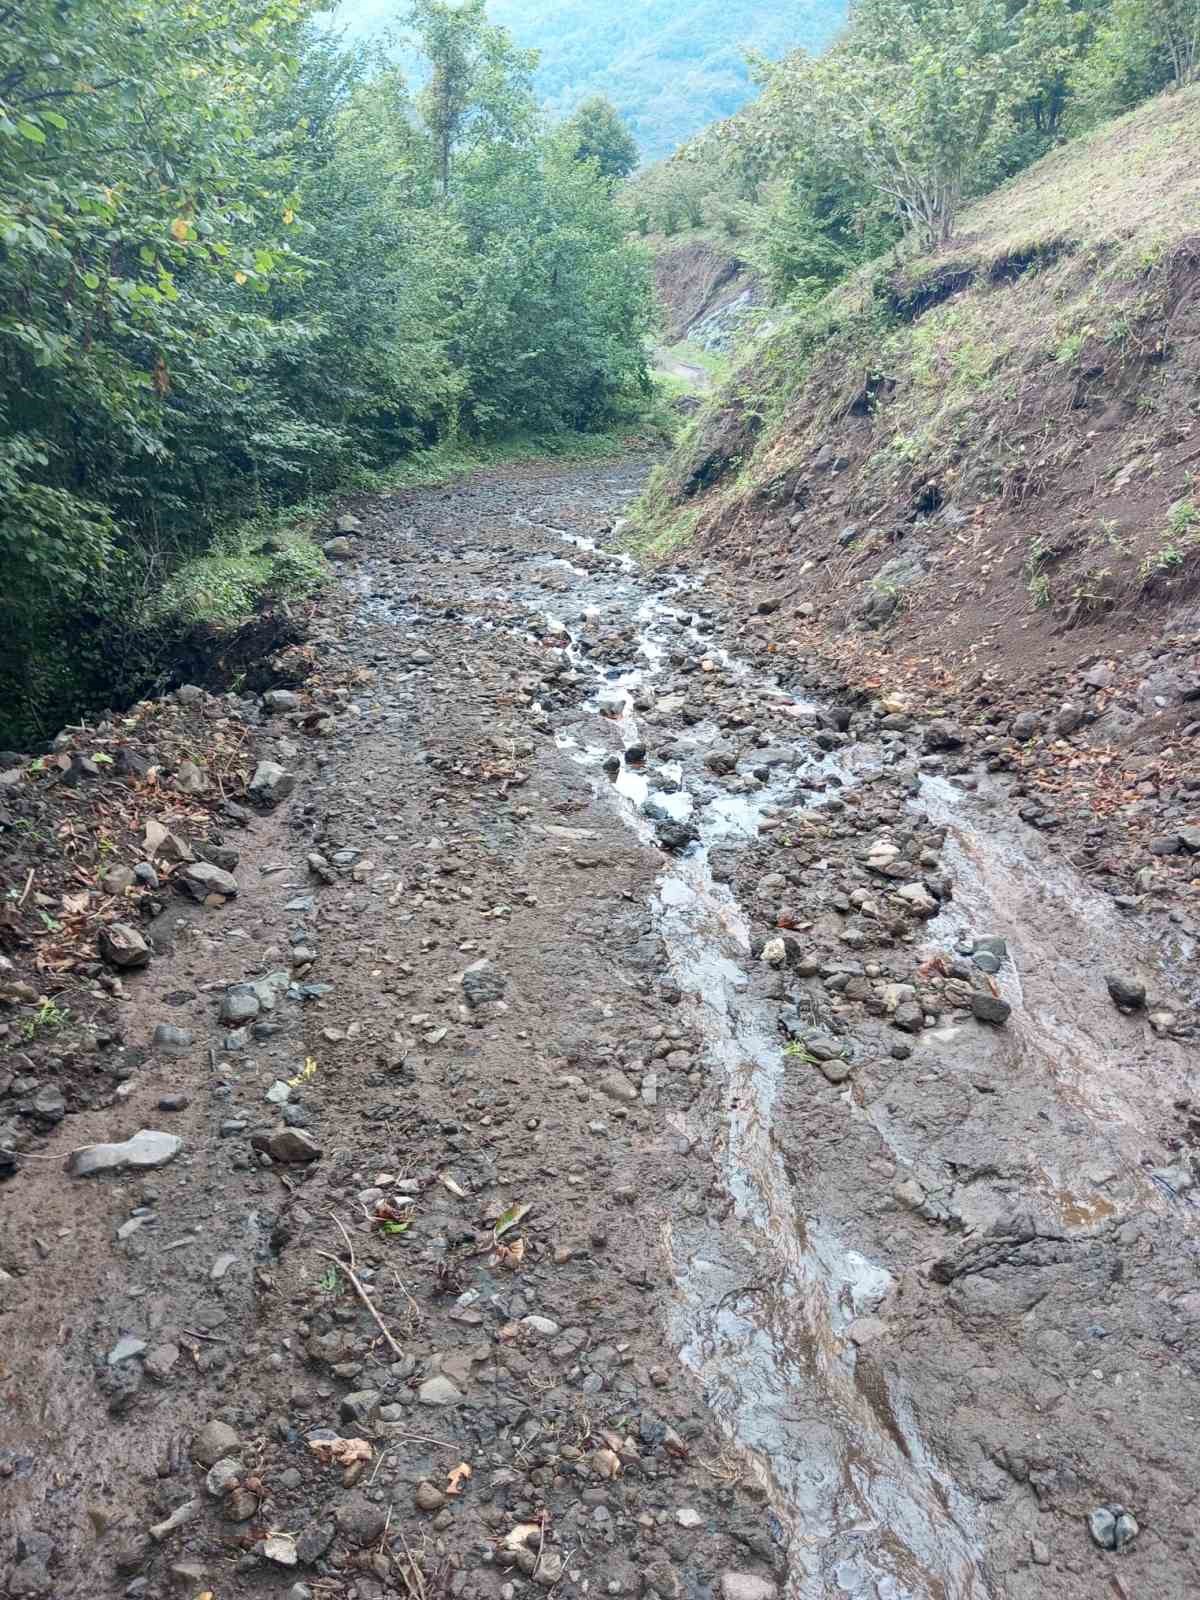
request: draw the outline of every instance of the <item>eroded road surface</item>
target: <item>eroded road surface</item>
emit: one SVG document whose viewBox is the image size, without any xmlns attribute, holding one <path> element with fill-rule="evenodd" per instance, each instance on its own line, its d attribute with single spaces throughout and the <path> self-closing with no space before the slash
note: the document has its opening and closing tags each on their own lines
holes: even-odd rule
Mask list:
<svg viewBox="0 0 1200 1600">
<path fill-rule="evenodd" d="M 73 1117 L 2 1193 L 6 1266 L 0 1483 L 10 1527 L 2 1594 L 510 1599 L 540 1593 L 702 1600 L 1015 1600 L 1196 1595 L 1200 1292 L 1187 1131 L 1193 1047 L 1170 1026 L 1194 1001 L 1185 953 L 1154 948 L 1018 824 L 984 777 L 962 784 L 918 720 L 831 695 L 815 667 L 787 673 L 714 576 L 641 571 L 603 546 L 647 469 L 639 458 L 609 466 L 490 474 L 448 489 L 359 501 L 342 584 L 318 621 L 316 677 L 261 715 L 296 792 L 240 835 L 236 901 L 169 910 L 171 955 L 129 981 L 136 1069 L 113 1104 Z M 70 1147 L 146 1128 L 182 1137 L 181 1151 L 157 1171 L 70 1181 L 60 1165 Z M 1152 1013 L 1117 1009 L 1104 980 L 1147 984 Z"/>
</svg>

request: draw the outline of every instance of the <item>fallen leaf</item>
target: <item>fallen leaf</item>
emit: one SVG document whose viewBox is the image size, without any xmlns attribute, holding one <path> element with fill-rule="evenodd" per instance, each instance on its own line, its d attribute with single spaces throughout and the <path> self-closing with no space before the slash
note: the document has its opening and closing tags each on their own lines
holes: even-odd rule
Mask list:
<svg viewBox="0 0 1200 1600">
<path fill-rule="evenodd" d="M 83 914 L 87 910 L 90 896 L 85 892 L 70 894 L 64 893 L 62 897 L 62 909 L 69 914 Z"/>
<path fill-rule="evenodd" d="M 439 1179 L 443 1186 L 452 1194 L 460 1198 L 467 1198 L 467 1192 L 447 1173 L 439 1174 Z"/>
<path fill-rule="evenodd" d="M 504 1234 L 516 1226 L 528 1213 L 532 1208 L 532 1202 L 512 1205 L 500 1215 L 494 1226 L 494 1238 L 498 1242 Z"/>
<path fill-rule="evenodd" d="M 514 1552 L 528 1545 L 530 1540 L 536 1536 L 540 1537 L 541 1529 L 539 1524 L 518 1524 L 502 1539 L 502 1544 L 505 1549 Z"/>
<path fill-rule="evenodd" d="M 523 1238 L 517 1238 L 509 1245 L 498 1243 L 491 1264 L 515 1271 L 523 1263 L 525 1252 L 525 1242 Z"/>
<path fill-rule="evenodd" d="M 446 1491 L 446 1495 L 455 1496 L 460 1494 L 465 1483 L 472 1475 L 472 1468 L 468 1463 L 462 1462 L 450 1471 Z"/>
<path fill-rule="evenodd" d="M 357 1461 L 369 1462 L 373 1456 L 372 1446 L 364 1439 L 338 1438 L 330 1440 L 309 1440 L 309 1446 L 322 1465 L 334 1465 L 345 1467 Z"/>
</svg>

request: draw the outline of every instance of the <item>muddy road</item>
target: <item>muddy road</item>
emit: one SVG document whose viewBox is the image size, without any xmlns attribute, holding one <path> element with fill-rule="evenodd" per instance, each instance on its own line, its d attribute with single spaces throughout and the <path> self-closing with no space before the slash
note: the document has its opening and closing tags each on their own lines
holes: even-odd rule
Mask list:
<svg viewBox="0 0 1200 1600">
<path fill-rule="evenodd" d="M 1194 967 L 1189 949 L 1155 943 L 1019 823 L 993 778 L 957 770 L 953 741 L 884 703 L 840 699 L 814 665 L 786 671 L 733 576 L 643 571 L 605 545 L 648 468 L 637 458 L 604 467 L 495 472 L 449 488 L 354 502 L 337 587 L 317 620 L 317 673 L 300 693 L 253 707 L 266 749 L 297 782 L 289 800 L 236 833 L 237 897 L 222 905 L 172 901 L 156 926 L 157 960 L 127 981 L 129 1070 L 110 1101 L 65 1119 L 1 1189 L 3 1594 L 506 1600 L 537 1592 L 701 1600 L 1082 1600 L 1200 1593 L 1195 1517 L 1200 1299 L 1192 1139 Z M 68 1177 L 68 1151 L 145 1129 L 170 1135 L 151 1170 Z"/>
</svg>

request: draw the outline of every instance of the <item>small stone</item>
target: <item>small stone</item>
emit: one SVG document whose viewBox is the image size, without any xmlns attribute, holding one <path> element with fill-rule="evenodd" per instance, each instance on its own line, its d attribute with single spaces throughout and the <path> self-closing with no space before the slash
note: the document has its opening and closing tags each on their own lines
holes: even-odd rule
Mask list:
<svg viewBox="0 0 1200 1600">
<path fill-rule="evenodd" d="M 157 1103 L 157 1108 L 162 1111 L 169 1112 L 179 1112 L 187 1108 L 189 1104 L 189 1096 L 182 1092 L 171 1092 L 160 1097 Z"/>
<path fill-rule="evenodd" d="M 238 983 L 230 986 L 222 998 L 219 1020 L 235 1028 L 255 1019 L 259 1014 L 261 1007 L 260 999 L 253 985 L 248 983 Z"/>
<path fill-rule="evenodd" d="M 339 1413 L 340 1419 L 343 1423 L 370 1426 L 378 1410 L 382 1397 L 379 1391 L 370 1389 L 356 1391 L 345 1395 L 340 1402 Z"/>
<path fill-rule="evenodd" d="M 431 1513 L 440 1510 L 446 1503 L 446 1495 L 430 1481 L 423 1481 L 418 1485 L 415 1495 L 415 1503 L 420 1510 Z"/>
<path fill-rule="evenodd" d="M 119 969 L 128 970 L 143 967 L 150 962 L 152 954 L 150 947 L 140 933 L 129 925 L 117 922 L 100 928 L 97 938 L 100 955 L 105 962 Z"/>
<path fill-rule="evenodd" d="M 502 1000 L 506 989 L 506 979 L 488 960 L 481 960 L 466 969 L 461 980 L 464 996 L 469 1007 L 475 1009 L 487 1003 Z"/>
<path fill-rule="evenodd" d="M 1130 1010 L 1139 1010 L 1145 1006 L 1147 995 L 1146 984 L 1129 975 L 1108 975 L 1105 980 L 1108 991 L 1114 1003 L 1120 1008 Z"/>
<path fill-rule="evenodd" d="M 110 1367 L 115 1366 L 122 1362 L 143 1354 L 147 1348 L 145 1340 L 130 1336 L 125 1336 L 118 1341 L 108 1354 L 107 1363 Z"/>
<path fill-rule="evenodd" d="M 681 1508 L 676 1511 L 675 1520 L 680 1527 L 687 1529 L 694 1529 L 703 1525 L 703 1517 L 698 1511 L 692 1508 Z"/>
<path fill-rule="evenodd" d="M 271 712 L 278 713 L 296 711 L 300 706 L 300 696 L 291 690 L 269 690 L 262 696 L 264 708 Z"/>
<path fill-rule="evenodd" d="M 204 1467 L 212 1467 L 221 1459 L 232 1456 L 240 1448 L 240 1439 L 232 1427 L 216 1418 L 208 1422 L 194 1437 L 192 1443 L 192 1457 Z"/>
<path fill-rule="evenodd" d="M 299 1562 L 304 1565 L 312 1565 L 321 1558 L 332 1543 L 336 1533 L 336 1525 L 331 1521 L 320 1523 L 312 1523 L 306 1526 L 295 1542 L 296 1556 Z"/>
<path fill-rule="evenodd" d="M 535 1315 L 528 1315 L 521 1319 L 521 1327 L 546 1337 L 553 1337 L 561 1331 L 559 1324 L 548 1318 Z"/>
<path fill-rule="evenodd" d="M 1030 1538 L 1030 1553 L 1033 1564 L 1044 1566 L 1050 1565 L 1052 1557 L 1050 1549 L 1044 1542 L 1037 1538 Z"/>
<path fill-rule="evenodd" d="M 208 897 L 213 895 L 228 898 L 236 897 L 238 890 L 237 880 L 228 872 L 204 861 L 184 862 L 171 879 L 196 901 L 203 903 Z"/>
<path fill-rule="evenodd" d="M 543 1549 L 533 1574 L 535 1583 L 544 1588 L 553 1588 L 562 1578 L 564 1567 L 563 1558 L 556 1551 Z"/>
<path fill-rule="evenodd" d="M 219 1497 L 238 1484 L 244 1472 L 241 1462 L 232 1457 L 221 1457 L 208 1471 L 205 1481 L 206 1490 L 212 1497 Z"/>
<path fill-rule="evenodd" d="M 1002 999 L 989 993 L 973 992 L 971 999 L 972 1013 L 977 1020 L 994 1025 L 1003 1025 L 1011 1014 L 1011 1005 Z"/>
<path fill-rule="evenodd" d="M 342 536 L 338 536 L 327 541 L 323 547 L 324 554 L 329 560 L 340 561 L 353 559 L 355 553 L 353 544 L 349 538 Z"/>
<path fill-rule="evenodd" d="M 146 1375 L 155 1380 L 161 1382 L 166 1380 L 179 1359 L 180 1351 L 175 1344 L 165 1343 L 151 1348 L 145 1356 L 143 1365 Z"/>
<path fill-rule="evenodd" d="M 439 1374 L 431 1377 L 423 1382 L 418 1390 L 418 1399 L 421 1404 L 432 1406 L 450 1406 L 459 1404 L 463 1398 L 462 1393 L 451 1380 Z"/>
<path fill-rule="evenodd" d="M 722 1600 L 776 1600 L 778 1586 L 771 1580 L 754 1574 L 730 1571 L 724 1571 L 720 1578 Z"/>
<path fill-rule="evenodd" d="M 134 1169 L 154 1169 L 164 1166 L 175 1158 L 182 1146 L 182 1139 L 172 1134 L 151 1130 L 141 1130 L 123 1143 L 89 1145 L 73 1151 L 66 1160 L 65 1169 L 70 1176 L 82 1177 Z"/>
<path fill-rule="evenodd" d="M 153 1038 L 153 1046 L 159 1053 L 170 1056 L 180 1056 L 186 1053 L 193 1043 L 193 1036 L 189 1031 L 168 1023 L 160 1023 L 155 1028 Z"/>
<path fill-rule="evenodd" d="M 258 763 L 247 792 L 253 800 L 269 807 L 277 806 L 295 790 L 296 778 L 277 763 L 269 760 L 263 760 Z"/>
<path fill-rule="evenodd" d="M 639 1091 L 626 1074 L 618 1069 L 612 1069 L 602 1074 L 596 1081 L 596 1086 L 600 1092 L 614 1099 L 627 1104 L 635 1104 L 639 1098 Z"/>
<path fill-rule="evenodd" d="M 282 1163 L 308 1163 L 319 1159 L 323 1153 L 322 1148 L 313 1136 L 299 1128 L 283 1127 L 266 1136 L 256 1136 L 253 1142 L 255 1148 L 268 1154 L 272 1160 Z"/>
</svg>

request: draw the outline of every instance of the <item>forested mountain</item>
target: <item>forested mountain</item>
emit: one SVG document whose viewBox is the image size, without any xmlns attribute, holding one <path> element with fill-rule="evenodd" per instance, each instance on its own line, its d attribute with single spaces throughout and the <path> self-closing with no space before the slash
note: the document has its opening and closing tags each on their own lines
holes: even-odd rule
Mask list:
<svg viewBox="0 0 1200 1600">
<path fill-rule="evenodd" d="M 645 155 L 652 159 L 668 152 L 702 127 L 739 109 L 752 91 L 743 51 L 778 57 L 798 45 L 816 49 L 827 43 L 845 16 L 845 0 L 796 0 L 790 4 L 764 4 L 759 0 L 647 0 L 635 6 L 621 0 L 489 0 L 489 19 L 510 29 L 519 44 L 541 52 L 534 88 L 551 112 L 566 115 L 588 96 L 601 92 L 615 104 L 633 130 Z M 397 22 L 404 9 L 396 0 L 344 0 L 334 17 L 356 35 L 373 33 Z"/>
</svg>

